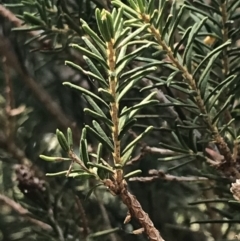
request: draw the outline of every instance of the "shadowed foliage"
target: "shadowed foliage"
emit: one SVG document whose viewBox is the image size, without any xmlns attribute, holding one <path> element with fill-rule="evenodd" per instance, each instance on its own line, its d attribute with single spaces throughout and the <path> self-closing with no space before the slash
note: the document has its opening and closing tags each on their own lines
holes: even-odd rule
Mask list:
<svg viewBox="0 0 240 241">
<path fill-rule="evenodd" d="M 0 80 L 0 241 L 33 240 L 52 241 L 105 240 L 109 241 L 134 240 L 170 241 L 237 240 L 239 233 L 240 188 L 239 103 L 239 28 L 240 2 L 235 0 L 168 1 L 164 0 L 69 0 L 25 0 L 2 1 L 0 8 Z"/>
</svg>

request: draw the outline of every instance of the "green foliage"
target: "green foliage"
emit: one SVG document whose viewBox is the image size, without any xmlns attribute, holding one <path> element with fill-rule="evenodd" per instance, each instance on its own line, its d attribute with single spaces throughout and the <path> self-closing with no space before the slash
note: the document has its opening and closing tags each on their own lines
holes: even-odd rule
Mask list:
<svg viewBox="0 0 240 241">
<path fill-rule="evenodd" d="M 178 180 L 179 176 L 195 176 L 196 182 L 205 176 L 207 182 L 191 187 L 183 185 L 183 189 L 191 193 L 188 197 L 177 189 L 166 191 L 170 197 L 174 196 L 171 209 L 178 209 L 178 216 L 189 221 L 187 225 L 196 223 L 209 224 L 224 223 L 227 227 L 224 234 L 220 226 L 218 235 L 206 227 L 205 235 L 211 234 L 216 240 L 227 239 L 231 229 L 235 231 L 238 221 L 235 215 L 230 215 L 232 210 L 239 211 L 239 206 L 234 206 L 228 185 L 231 181 L 226 178 L 239 179 L 239 126 L 239 68 L 239 5 L 238 1 L 213 1 L 209 3 L 202 1 L 169 2 L 164 0 L 130 0 L 126 1 L 112 0 L 111 9 L 95 5 L 97 1 L 91 2 L 88 13 L 79 12 L 77 16 L 71 16 L 64 0 L 60 4 L 53 1 L 37 0 L 8 5 L 23 9 L 22 19 L 28 25 L 12 29 L 16 31 L 42 30 L 39 34 L 27 40 L 24 44 L 30 44 L 40 38 L 51 41 L 51 48 L 43 51 L 49 53 L 66 49 L 72 51 L 83 58 L 84 63 L 80 63 L 74 58 L 65 61 L 65 65 L 77 71 L 94 85 L 95 89 L 92 91 L 71 81 L 63 83 L 64 87 L 77 91 L 85 102 L 84 112 L 90 119 L 82 127 L 79 143 L 74 140 L 75 133 L 69 128 L 62 131 L 57 129 L 56 135 L 63 152 L 63 158 L 49 154 L 39 156 L 45 161 L 71 163 L 67 170 L 48 173 L 47 175 L 57 177 L 63 175 L 88 184 L 95 182 L 86 196 L 89 199 L 92 193 L 96 194 L 96 188 L 100 189 L 107 179 L 113 180 L 120 169 L 124 173 L 121 178 L 130 180 L 151 180 L 155 179 Z M 199 205 L 191 199 L 200 189 L 208 199 L 207 189 L 212 190 L 211 203 L 222 203 L 215 206 L 208 206 L 209 200 L 202 197 L 201 202 L 209 216 L 201 210 L 202 206 L 194 209 L 184 206 L 190 200 L 190 205 Z M 135 161 L 145 156 L 148 162 L 147 167 L 127 168 Z M 88 240 L 120 230 L 116 228 L 89 234 Z M 151 175 L 145 178 L 145 173 L 152 169 L 149 160 L 153 159 L 155 169 L 159 171 L 158 175 Z M 79 1 L 79 7 L 86 6 L 88 1 Z M 215 199 L 217 195 L 226 199 Z M 132 131 L 137 135 L 132 138 Z M 209 160 L 214 167 L 209 167 Z M 75 148 L 79 145 L 78 152 Z M 185 209 L 190 211 L 185 214 Z"/>
</svg>

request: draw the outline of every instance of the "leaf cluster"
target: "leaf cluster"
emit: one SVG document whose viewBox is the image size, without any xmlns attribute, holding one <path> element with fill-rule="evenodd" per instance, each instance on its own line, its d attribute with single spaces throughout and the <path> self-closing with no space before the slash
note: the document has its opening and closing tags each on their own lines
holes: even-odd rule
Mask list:
<svg viewBox="0 0 240 241">
<path fill-rule="evenodd" d="M 106 179 L 115 177 L 119 170 L 124 171 L 123 178 L 127 178 L 140 174 L 142 170 L 134 170 L 129 173 L 125 173 L 125 168 L 134 156 L 136 148 L 146 137 L 150 132 L 167 133 L 169 138 L 158 140 L 158 148 L 171 151 L 171 155 L 160 155 L 158 161 L 170 173 L 191 164 L 195 174 L 214 180 L 218 179 L 218 174 L 208 175 L 210 168 L 203 162 L 210 159 L 206 152 L 206 147 L 210 147 L 224 159 L 223 165 L 220 160 L 215 160 L 223 173 L 234 178 L 239 177 L 239 167 L 234 163 L 239 163 L 239 85 L 238 81 L 239 69 L 238 52 L 239 26 L 238 1 L 219 1 L 215 0 L 208 4 L 203 1 L 185 1 L 180 4 L 176 1 L 170 2 L 163 0 L 156 1 L 128 0 L 126 4 L 119 0 L 113 0 L 111 12 L 105 9 L 96 8 L 94 18 L 96 22 L 97 30 L 83 16 L 79 16 L 80 20 L 80 26 L 74 22 L 63 6 L 48 5 L 47 1 L 37 1 L 29 7 L 37 9 L 35 14 L 27 12 L 23 14 L 23 20 L 32 26 L 24 30 L 18 27 L 17 31 L 44 30 L 38 37 L 54 35 L 54 47 L 59 40 L 59 36 L 64 39 L 64 45 L 72 48 L 79 52 L 85 62 L 85 66 L 67 60 L 65 64 L 87 76 L 96 87 L 97 94 L 68 81 L 63 84 L 79 92 L 89 105 L 83 111 L 93 119 L 92 123 L 84 126 L 80 139 L 78 155 L 75 150 L 72 131 L 68 129 L 66 135 L 57 129 L 57 136 L 59 143 L 67 157 L 56 157 L 40 156 L 47 161 L 72 161 L 69 169 L 60 173 L 50 175 L 65 174 L 70 177 L 79 178 L 94 178 L 101 184 Z M 129 131 L 139 126 L 140 114 L 151 110 L 159 115 L 162 119 L 166 110 L 174 110 L 176 114 L 175 118 L 165 122 L 164 126 L 157 121 L 155 125 L 145 124 L 135 139 L 130 138 Z M 130 96 L 133 89 L 137 89 L 141 98 L 126 104 L 126 99 Z M 91 153 L 88 148 L 90 136 L 97 141 L 97 146 Z M 227 217 L 226 212 L 222 212 L 216 207 L 216 212 L 223 217 Z M 164 100 L 158 97 L 160 89 L 164 90 Z M 145 80 L 152 84 L 142 87 L 141 83 Z M 193 162 L 201 160 L 200 170 L 195 170 L 200 166 Z M 143 119 L 154 118 L 152 114 L 146 115 Z M 54 23 L 49 20 L 54 15 Z M 36 39 L 34 36 L 28 43 Z M 232 172 L 229 168 L 233 168 L 236 172 Z M 74 39 L 77 35 L 78 41 Z M 73 164 L 78 164 L 77 168 Z"/>
</svg>

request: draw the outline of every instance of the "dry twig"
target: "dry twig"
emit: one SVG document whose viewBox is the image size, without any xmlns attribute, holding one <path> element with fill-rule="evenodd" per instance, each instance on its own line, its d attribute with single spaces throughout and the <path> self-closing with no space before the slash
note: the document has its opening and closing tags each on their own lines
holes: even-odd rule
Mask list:
<svg viewBox="0 0 240 241">
<path fill-rule="evenodd" d="M 169 181 L 186 182 L 201 182 L 208 181 L 208 178 L 202 177 L 191 176 L 187 177 L 181 176 L 176 176 L 164 173 L 163 171 L 159 170 L 154 170 L 154 169 L 149 171 L 149 174 L 154 176 L 144 177 L 133 177 L 128 180 L 131 181 L 135 181 L 146 182 L 150 182 L 156 180 L 160 180 L 158 179 Z"/>
</svg>

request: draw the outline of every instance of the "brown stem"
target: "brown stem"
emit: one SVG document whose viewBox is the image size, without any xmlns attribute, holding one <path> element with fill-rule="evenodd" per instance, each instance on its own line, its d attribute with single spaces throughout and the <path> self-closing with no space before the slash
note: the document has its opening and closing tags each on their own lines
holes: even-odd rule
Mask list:
<svg viewBox="0 0 240 241">
<path fill-rule="evenodd" d="M 113 96 L 114 102 L 111 102 L 111 109 L 110 113 L 113 124 L 112 130 L 112 134 L 114 146 L 113 158 L 115 164 L 120 164 L 121 162 L 121 153 L 120 141 L 118 140 L 119 130 L 119 118 L 118 116 L 119 108 L 117 100 L 116 91 L 116 86 L 118 79 L 115 77 L 110 76 L 109 79 L 109 86 L 111 95 Z M 108 42 L 107 44 L 108 64 L 110 72 L 114 72 L 115 70 L 116 61 L 115 48 L 114 50 L 113 42 Z M 119 183 L 121 182 L 122 178 L 122 170 L 118 169 L 117 172 L 117 178 Z"/>
<path fill-rule="evenodd" d="M 111 193 L 115 195 L 119 195 L 123 202 L 128 208 L 130 215 L 138 220 L 148 237 L 152 241 L 164 241 L 161 236 L 158 230 L 154 226 L 152 222 L 147 213 L 144 212 L 141 206 L 136 197 L 131 194 L 127 189 L 127 184 L 123 178 L 123 173 L 122 169 L 117 169 L 114 175 L 113 174 L 112 180 L 108 179 L 103 180 L 104 185 L 108 187 Z M 114 164 L 121 164 L 121 153 L 120 142 L 118 138 L 119 134 L 119 108 L 118 104 L 117 97 L 116 87 L 118 80 L 115 76 L 110 75 L 115 71 L 116 63 L 116 55 L 114 47 L 114 39 L 106 43 L 107 49 L 107 57 L 109 70 L 110 74 L 109 79 L 109 90 L 112 96 L 114 101 L 110 103 L 111 109 L 110 113 L 113 124 L 112 131 L 112 135 L 114 146 L 114 150 L 112 154 L 114 160 Z M 138 233 L 138 231 L 134 233 Z"/>
<path fill-rule="evenodd" d="M 161 236 L 158 230 L 155 228 L 153 223 L 146 212 L 142 209 L 141 205 L 138 201 L 135 196 L 130 193 L 127 189 L 127 183 L 123 180 L 121 184 L 115 183 L 110 180 L 111 179 L 106 179 L 108 180 L 105 180 L 105 184 L 110 190 L 112 192 L 119 195 L 124 204 L 128 207 L 129 212 L 131 216 L 132 217 L 136 218 L 143 228 L 149 239 L 149 240 L 154 241 L 164 241 L 164 240 Z M 128 221 L 130 221 L 130 219 L 128 216 Z"/>
<path fill-rule="evenodd" d="M 154 225 L 149 217 L 147 213 L 145 213 L 135 196 L 132 195 L 127 189 L 127 184 L 125 180 L 121 178 L 121 181 L 117 180 L 117 176 L 115 175 L 112 179 L 98 180 L 100 181 L 108 188 L 111 193 L 115 195 L 119 195 L 125 205 L 127 206 L 131 216 L 132 217 L 136 218 L 143 228 L 145 233 L 146 233 L 151 241 L 164 241 L 159 232 L 154 226 Z M 91 173 L 90 171 L 86 169 L 82 162 L 76 154 L 72 152 L 69 152 L 69 156 L 72 160 L 73 161 L 79 164 L 86 172 Z"/>
<path fill-rule="evenodd" d="M 123 202 L 128 208 L 130 212 L 130 214 L 138 220 L 144 229 L 144 230 L 148 236 L 149 239 L 153 241 L 164 241 L 164 240 L 161 236 L 158 230 L 155 228 L 153 223 L 146 212 L 144 212 L 142 208 L 140 203 L 138 201 L 135 196 L 134 197 L 131 193 L 130 194 L 126 188 L 124 188 L 121 193 L 120 196 Z"/>
</svg>

